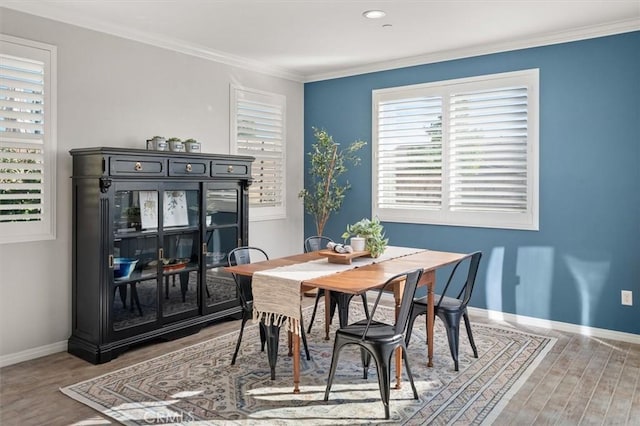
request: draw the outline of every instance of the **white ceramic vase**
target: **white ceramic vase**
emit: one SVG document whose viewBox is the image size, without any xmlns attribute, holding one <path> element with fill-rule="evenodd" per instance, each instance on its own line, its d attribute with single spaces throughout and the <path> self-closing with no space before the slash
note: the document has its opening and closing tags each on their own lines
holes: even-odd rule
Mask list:
<svg viewBox="0 0 640 426">
<path fill-rule="evenodd" d="M 364 251 L 365 249 L 365 238 L 359 237 L 351 237 L 350 240 L 350 244 L 354 251 Z"/>
</svg>

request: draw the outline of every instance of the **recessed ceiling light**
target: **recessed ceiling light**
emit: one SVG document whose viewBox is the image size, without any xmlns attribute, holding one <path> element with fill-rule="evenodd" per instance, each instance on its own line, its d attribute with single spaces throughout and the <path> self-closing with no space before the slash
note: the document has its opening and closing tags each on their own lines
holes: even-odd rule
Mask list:
<svg viewBox="0 0 640 426">
<path fill-rule="evenodd" d="M 379 19 L 387 15 L 386 14 L 385 12 L 381 10 L 368 10 L 362 13 L 363 16 L 368 19 Z"/>
</svg>

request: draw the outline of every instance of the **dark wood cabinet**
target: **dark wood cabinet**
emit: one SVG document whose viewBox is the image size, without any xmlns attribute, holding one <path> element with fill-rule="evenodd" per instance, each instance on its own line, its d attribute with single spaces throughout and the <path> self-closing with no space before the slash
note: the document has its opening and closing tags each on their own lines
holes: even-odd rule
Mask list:
<svg viewBox="0 0 640 426">
<path fill-rule="evenodd" d="M 195 332 L 208 323 L 240 312 L 238 296 L 232 277 L 223 271 L 229 251 L 248 242 L 248 188 L 251 182 L 252 157 L 151 151 L 116 148 L 72 149 L 73 165 L 72 334 L 68 342 L 68 352 L 94 363 L 107 362 L 132 345 L 159 338 L 173 338 Z"/>
</svg>

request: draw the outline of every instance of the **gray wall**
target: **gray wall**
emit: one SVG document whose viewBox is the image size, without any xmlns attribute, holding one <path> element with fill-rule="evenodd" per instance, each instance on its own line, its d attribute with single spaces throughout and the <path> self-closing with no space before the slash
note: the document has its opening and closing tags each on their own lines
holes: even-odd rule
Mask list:
<svg viewBox="0 0 640 426">
<path fill-rule="evenodd" d="M 204 153 L 229 153 L 229 100 L 230 84 L 283 94 L 287 99 L 287 219 L 250 223 L 250 243 L 265 247 L 273 257 L 301 251 L 303 237 L 303 210 L 297 196 L 303 182 L 303 84 L 202 59 L 58 22 L 0 8 L 0 31 L 5 34 L 55 45 L 58 49 L 57 239 L 50 241 L 0 245 L 0 365 L 57 350 L 64 350 L 71 330 L 71 158 L 68 152 L 72 148 L 102 146 L 144 148 L 146 139 L 154 135 L 192 137 L 202 142 Z"/>
</svg>

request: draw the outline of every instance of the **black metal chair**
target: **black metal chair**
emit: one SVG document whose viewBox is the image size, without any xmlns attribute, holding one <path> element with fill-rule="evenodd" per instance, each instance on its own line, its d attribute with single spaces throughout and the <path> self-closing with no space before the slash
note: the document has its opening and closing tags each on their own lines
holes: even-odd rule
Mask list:
<svg viewBox="0 0 640 426">
<path fill-rule="evenodd" d="M 253 317 L 253 303 L 252 278 L 248 276 L 244 276 L 236 274 L 232 274 L 238 290 L 242 311 L 242 320 L 241 327 L 231 364 L 234 365 L 238 354 L 246 322 Z M 260 322 L 261 351 L 264 351 L 265 343 L 267 344 L 268 356 L 271 372 L 271 378 L 275 380 L 275 367 L 277 360 L 278 345 L 280 324 L 267 326 L 262 322 Z M 232 266 L 268 260 L 269 258 L 265 251 L 257 247 L 245 246 L 234 248 L 228 255 L 228 265 Z M 307 360 L 310 360 L 310 355 L 303 326 L 302 329 L 302 338 L 306 354 Z"/>
<path fill-rule="evenodd" d="M 246 322 L 252 318 L 253 314 L 253 297 L 251 284 L 252 280 L 251 277 L 234 274 L 232 274 L 236 285 L 242 310 L 242 319 L 240 331 L 231 364 L 234 365 L 238 354 Z M 257 247 L 246 247 L 239 247 L 231 251 L 228 256 L 228 265 L 232 266 L 251 263 L 253 258 L 256 262 L 270 259 L 265 251 Z M 260 322 L 261 351 L 264 351 L 266 340 L 266 333 L 264 324 Z"/>
<path fill-rule="evenodd" d="M 348 319 L 349 304 L 354 295 L 347 293 L 332 291 L 330 305 L 330 321 L 332 321 L 337 306 L 338 309 L 339 321 L 341 327 L 347 325 Z M 329 242 L 334 242 L 331 238 L 324 236 L 311 236 L 306 239 L 304 243 L 304 252 L 308 252 L 320 250 L 325 248 Z M 318 289 L 317 292 L 314 307 L 308 328 L 307 333 L 311 333 L 311 329 L 314 322 L 318 306 L 319 300 L 323 297 L 325 293 L 324 289 Z M 369 313 L 366 293 L 361 294 L 366 317 L 369 318 Z"/>
<path fill-rule="evenodd" d="M 467 306 L 471 297 L 482 253 L 480 252 L 474 252 L 459 261 L 453 269 L 448 279 L 444 289 L 441 295 L 434 295 L 434 298 L 437 302 L 434 307 L 435 316 L 439 317 L 445 324 L 451 354 L 454 361 L 455 371 L 459 371 L 458 353 L 459 343 L 459 329 L 461 317 L 464 321 L 467 333 L 473 352 L 475 358 L 479 357 L 472 333 L 467 311 Z M 468 260 L 469 267 L 467 277 L 456 299 L 445 295 L 459 266 Z M 407 347 L 409 344 L 412 332 L 413 325 L 417 316 L 427 314 L 427 296 L 414 299 L 411 309 L 406 339 Z"/>
<path fill-rule="evenodd" d="M 414 399 L 419 399 L 408 361 L 405 342 L 405 334 L 412 302 L 417 286 L 422 274 L 421 268 L 416 270 L 396 275 L 387 280 L 380 290 L 371 312 L 371 316 L 367 320 L 359 321 L 341 328 L 336 331 L 331 365 L 324 400 L 328 401 L 330 391 L 336 371 L 339 355 L 342 348 L 347 345 L 360 345 L 363 364 L 363 377 L 367 379 L 370 360 L 372 356 L 376 363 L 380 393 L 385 410 L 385 418 L 390 419 L 389 408 L 391 373 L 391 358 L 397 348 L 401 346 L 403 359 L 413 392 Z M 377 308 L 383 292 L 389 289 L 398 280 L 405 280 L 401 305 L 394 325 L 378 322 L 373 320 Z"/>
</svg>

